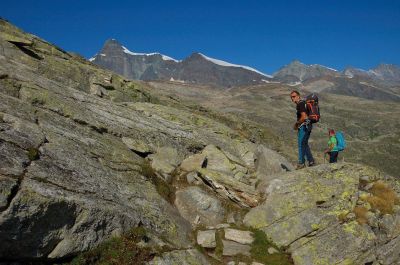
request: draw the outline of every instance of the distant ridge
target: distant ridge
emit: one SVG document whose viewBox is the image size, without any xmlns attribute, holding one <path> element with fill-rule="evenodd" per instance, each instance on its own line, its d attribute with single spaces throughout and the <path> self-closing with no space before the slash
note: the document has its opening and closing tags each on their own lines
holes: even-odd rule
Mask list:
<svg viewBox="0 0 400 265">
<path fill-rule="evenodd" d="M 148 81 L 155 80 L 173 81 L 211 85 L 223 87 L 228 87 L 259 84 L 270 81 L 272 77 L 248 66 L 239 65 L 212 58 L 200 53 L 194 53 L 183 60 L 177 60 L 171 57 L 158 53 L 137 53 L 131 51 L 114 39 L 111 39 L 106 41 L 101 51 L 88 60 L 96 64 L 123 75 L 128 78 Z"/>
</svg>

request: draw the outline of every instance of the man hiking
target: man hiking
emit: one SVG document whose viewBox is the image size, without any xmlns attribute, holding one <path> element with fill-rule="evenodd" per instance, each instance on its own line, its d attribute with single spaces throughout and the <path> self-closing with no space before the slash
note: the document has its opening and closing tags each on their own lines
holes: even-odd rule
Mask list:
<svg viewBox="0 0 400 265">
<path fill-rule="evenodd" d="M 308 166 L 314 166 L 315 162 L 310 149 L 308 142 L 311 132 L 312 128 L 312 124 L 308 118 L 306 106 L 306 102 L 300 98 L 300 93 L 294 89 L 290 94 L 291 99 L 296 105 L 297 116 L 297 120 L 293 127 L 293 129 L 298 131 L 298 164 L 296 169 L 300 169 L 305 167 L 305 158 L 308 162 Z"/>
</svg>

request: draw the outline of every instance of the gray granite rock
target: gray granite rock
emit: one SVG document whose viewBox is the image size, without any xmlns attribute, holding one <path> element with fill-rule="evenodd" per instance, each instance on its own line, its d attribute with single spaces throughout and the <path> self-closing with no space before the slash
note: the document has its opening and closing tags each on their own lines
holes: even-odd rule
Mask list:
<svg viewBox="0 0 400 265">
<path fill-rule="evenodd" d="M 247 245 L 240 244 L 232 241 L 222 240 L 223 246 L 223 256 L 235 256 L 241 254 L 241 255 L 250 256 L 250 251 L 251 247 Z"/>
<path fill-rule="evenodd" d="M 253 232 L 248 231 L 244 231 L 230 228 L 226 228 L 224 229 L 225 235 L 225 239 L 237 242 L 243 244 L 251 244 L 254 240 L 252 233 Z"/>
<path fill-rule="evenodd" d="M 383 245 L 387 244 L 387 231 L 393 231 L 391 237 L 400 235 L 399 231 L 392 228 L 393 216 L 385 217 L 381 222 L 382 226 L 388 228 L 380 230 L 374 229 L 368 225 L 359 225 L 356 220 L 348 220 L 341 222 L 339 217 L 344 214 L 351 215 L 359 197 L 359 180 L 361 176 L 370 176 L 374 179 L 379 178 L 380 173 L 372 168 L 353 164 L 321 165 L 277 176 L 275 188 L 270 189 L 265 202 L 261 205 L 250 210 L 243 220 L 245 224 L 262 230 L 279 246 L 287 247 L 291 253 L 295 264 L 317 264 L 325 261 L 331 264 L 344 261 L 356 264 L 363 264 L 377 258 L 375 252 Z M 399 260 L 392 256 L 389 260 Z M 394 254 L 391 247 L 389 253 Z"/>
<path fill-rule="evenodd" d="M 279 251 L 273 247 L 269 247 L 267 250 L 268 253 L 271 254 L 279 253 Z"/>
<path fill-rule="evenodd" d="M 223 220 L 225 211 L 220 201 L 214 196 L 206 192 L 199 187 L 189 187 L 182 190 L 177 191 L 176 194 L 175 204 L 177 208 L 181 215 L 191 223 L 195 225 L 196 216 L 199 216 L 199 223 L 205 225 L 215 225 L 219 223 Z"/>
<path fill-rule="evenodd" d="M 12 197 L 11 197 L 13 192 L 17 192 L 18 184 L 18 179 L 14 178 L 5 177 L 0 175 L 0 211 L 1 211 L 5 210 L 8 205 L 8 202 L 11 201 Z"/>
<path fill-rule="evenodd" d="M 197 234 L 197 244 L 198 244 L 205 248 L 215 248 L 216 246 L 216 235 L 215 237 L 216 230 L 207 230 L 205 231 L 198 231 Z"/>
</svg>

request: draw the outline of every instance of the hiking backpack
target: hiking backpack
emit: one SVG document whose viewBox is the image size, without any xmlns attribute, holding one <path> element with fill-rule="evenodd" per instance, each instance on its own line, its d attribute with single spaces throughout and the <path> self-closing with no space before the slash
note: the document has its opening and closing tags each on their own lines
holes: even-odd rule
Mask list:
<svg viewBox="0 0 400 265">
<path fill-rule="evenodd" d="M 308 118 L 311 122 L 312 123 L 316 123 L 318 122 L 320 118 L 320 114 L 318 102 L 318 96 L 314 93 L 307 95 L 304 99 L 304 100 L 306 104 L 306 109 L 308 117 Z"/>
<path fill-rule="evenodd" d="M 343 132 L 339 131 L 337 131 L 335 136 L 337 140 L 337 147 L 338 151 L 343 151 L 346 147 L 346 143 Z"/>
</svg>

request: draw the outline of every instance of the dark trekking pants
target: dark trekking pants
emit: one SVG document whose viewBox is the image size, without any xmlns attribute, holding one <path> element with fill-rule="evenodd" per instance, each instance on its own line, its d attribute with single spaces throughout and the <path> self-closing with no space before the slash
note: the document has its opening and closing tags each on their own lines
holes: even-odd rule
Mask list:
<svg viewBox="0 0 400 265">
<path fill-rule="evenodd" d="M 308 142 L 311 133 L 312 127 L 311 123 L 310 125 L 305 125 L 301 126 L 298 130 L 298 163 L 300 164 L 304 164 L 306 159 L 310 162 L 314 162 L 314 159 L 311 152 Z"/>
<path fill-rule="evenodd" d="M 338 155 L 339 152 L 337 151 L 331 151 L 333 152 L 329 152 L 330 160 L 329 158 L 329 163 L 337 163 Z"/>
</svg>

